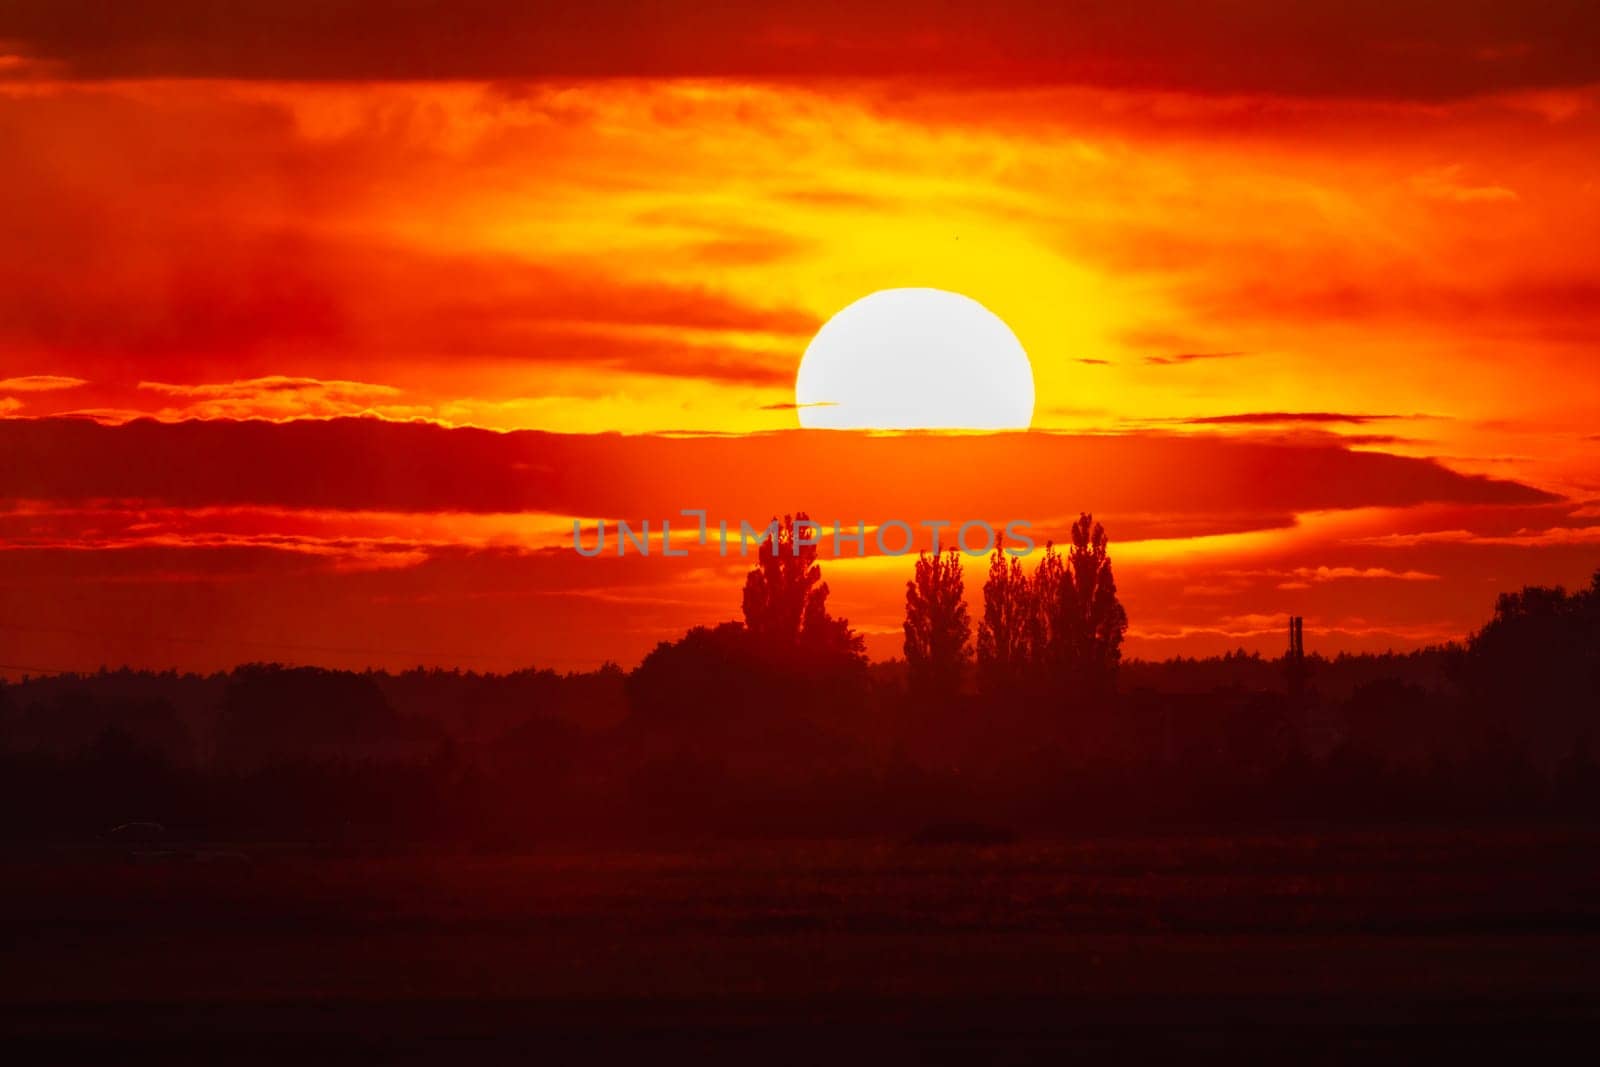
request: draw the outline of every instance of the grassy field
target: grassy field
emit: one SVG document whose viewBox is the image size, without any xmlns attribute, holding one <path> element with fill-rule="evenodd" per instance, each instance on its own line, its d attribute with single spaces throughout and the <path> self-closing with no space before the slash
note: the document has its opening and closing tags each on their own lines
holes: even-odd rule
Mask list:
<svg viewBox="0 0 1600 1067">
<path fill-rule="evenodd" d="M 523 856 L 328 853 L 287 846 L 243 850 L 208 845 L 164 855 L 87 844 L 11 855 L 0 870 L 0 906 L 6 946 L 0 1025 L 9 1045 L 37 1055 L 155 1052 L 168 1059 L 406 1058 L 466 1050 L 477 1058 L 542 1049 L 651 1055 L 662 1049 L 799 1063 L 821 1059 L 1029 1057 L 1065 1050 L 1127 1050 L 1144 1059 L 1255 1049 L 1318 1059 L 1566 1048 L 1595 1041 L 1600 1011 L 1600 835 L 1590 831 L 1506 828 L 1222 836 L 1201 834 L 1023 843 L 987 848 L 859 841 L 682 847 L 657 851 L 559 851 Z"/>
</svg>

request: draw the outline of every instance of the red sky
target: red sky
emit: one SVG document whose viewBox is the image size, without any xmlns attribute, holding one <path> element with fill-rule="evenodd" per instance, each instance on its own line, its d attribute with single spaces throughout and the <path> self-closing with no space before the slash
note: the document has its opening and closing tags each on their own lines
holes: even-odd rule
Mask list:
<svg viewBox="0 0 1600 1067">
<path fill-rule="evenodd" d="M 738 560 L 579 559 L 567 545 L 572 519 L 658 519 L 690 506 L 736 521 L 804 508 L 823 520 L 1028 519 L 1045 536 L 1084 509 L 1107 523 L 1137 656 L 1280 647 L 1284 615 L 1301 613 L 1317 650 L 1411 647 L 1462 635 L 1489 613 L 1496 591 L 1533 582 L 1583 583 L 1600 562 L 1600 176 L 1600 20 L 1588 4 L 664 4 L 594 3 L 555 16 L 518 3 L 316 4 L 182 2 L 120 5 L 23 1 L 0 9 L 0 636 L 0 665 L 214 667 L 257 658 L 342 665 L 583 666 L 611 658 L 630 665 L 658 639 L 738 613 Z M 909 284 L 963 291 L 1005 318 L 1032 358 L 1038 399 L 1030 434 L 900 438 L 794 430 L 793 375 L 808 339 L 834 311 L 873 290 Z M 874 655 L 894 655 L 908 559 L 824 560 L 835 606 L 866 632 Z"/>
</svg>

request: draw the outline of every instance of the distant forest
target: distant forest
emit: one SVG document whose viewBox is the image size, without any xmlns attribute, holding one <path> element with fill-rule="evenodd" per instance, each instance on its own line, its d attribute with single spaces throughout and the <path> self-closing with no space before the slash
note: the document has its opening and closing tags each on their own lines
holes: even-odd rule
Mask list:
<svg viewBox="0 0 1600 1067">
<path fill-rule="evenodd" d="M 958 557 L 923 555 L 907 591 L 906 659 L 869 665 L 846 621 L 829 617 L 815 560 L 786 554 L 787 539 L 766 551 L 743 590 L 743 618 L 663 643 L 631 672 L 609 665 L 590 672 L 341 671 L 258 663 L 211 675 L 109 670 L 0 682 L 0 835 L 15 842 L 84 841 L 126 822 L 159 822 L 174 839 L 307 842 L 372 847 L 422 841 L 489 849 L 604 838 L 906 834 L 969 826 L 1000 835 L 1111 829 L 1426 820 L 1593 820 L 1600 808 L 1593 733 L 1600 710 L 1600 574 L 1582 591 L 1535 587 L 1501 596 L 1485 626 L 1458 645 L 1390 655 L 1291 655 L 1269 658 L 1253 654 L 1150 662 L 1120 660 L 1121 617 L 1102 533 L 1085 518 L 1081 539 L 1030 577 L 1001 552 L 994 554 L 973 656 Z"/>
</svg>

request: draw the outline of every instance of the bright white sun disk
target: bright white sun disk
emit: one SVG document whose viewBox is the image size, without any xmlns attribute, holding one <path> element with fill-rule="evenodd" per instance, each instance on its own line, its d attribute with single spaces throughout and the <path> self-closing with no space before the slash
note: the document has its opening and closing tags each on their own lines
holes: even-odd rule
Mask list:
<svg viewBox="0 0 1600 1067">
<path fill-rule="evenodd" d="M 817 333 L 804 354 L 797 375 L 795 391 L 801 425 L 810 428 L 943 429 L 1026 429 L 1031 423 L 1035 394 L 1031 363 L 1017 338 L 1004 322 L 978 302 L 959 294 L 931 288 L 903 288 L 874 292 L 839 311 Z"/>
</svg>

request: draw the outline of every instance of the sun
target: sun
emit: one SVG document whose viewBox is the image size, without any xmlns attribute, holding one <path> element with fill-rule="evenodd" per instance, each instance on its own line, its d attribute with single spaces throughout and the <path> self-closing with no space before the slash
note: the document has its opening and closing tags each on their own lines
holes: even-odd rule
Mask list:
<svg viewBox="0 0 1600 1067">
<path fill-rule="evenodd" d="M 809 428 L 1026 430 L 1031 423 L 1035 394 L 1031 363 L 1016 336 L 1001 319 L 971 297 L 933 288 L 902 288 L 877 291 L 848 305 L 828 320 L 808 345 L 797 372 L 795 396 L 801 426 Z"/>
</svg>

